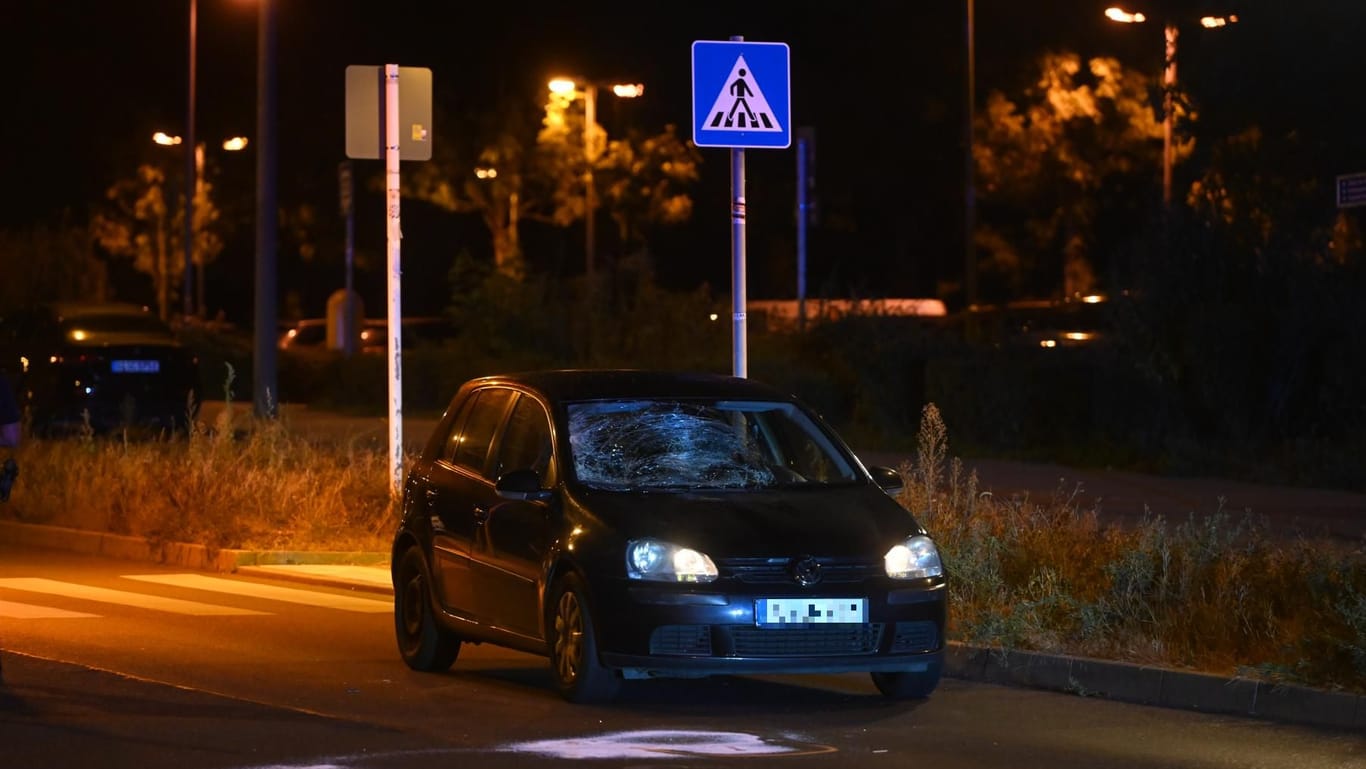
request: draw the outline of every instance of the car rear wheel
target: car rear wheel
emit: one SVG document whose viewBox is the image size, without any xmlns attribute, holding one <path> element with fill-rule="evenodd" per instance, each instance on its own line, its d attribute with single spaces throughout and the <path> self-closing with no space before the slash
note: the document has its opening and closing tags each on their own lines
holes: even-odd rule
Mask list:
<svg viewBox="0 0 1366 769">
<path fill-rule="evenodd" d="M 414 670 L 433 672 L 446 670 L 455 662 L 462 640 L 437 624 L 432 608 L 433 600 L 422 555 L 418 548 L 412 547 L 404 552 L 395 574 L 394 595 L 394 620 L 398 648 L 405 663 Z"/>
<path fill-rule="evenodd" d="M 897 700 L 920 699 L 926 698 L 937 688 L 941 675 L 940 665 L 931 665 L 929 670 L 921 672 L 871 672 L 871 679 L 879 691 L 887 698 Z"/>
<path fill-rule="evenodd" d="M 614 672 L 602 666 L 598 661 L 594 624 L 582 580 L 572 573 L 557 582 L 552 605 L 551 646 L 551 664 L 557 687 L 566 700 L 577 703 L 606 702 L 615 697 L 621 682 Z"/>
</svg>

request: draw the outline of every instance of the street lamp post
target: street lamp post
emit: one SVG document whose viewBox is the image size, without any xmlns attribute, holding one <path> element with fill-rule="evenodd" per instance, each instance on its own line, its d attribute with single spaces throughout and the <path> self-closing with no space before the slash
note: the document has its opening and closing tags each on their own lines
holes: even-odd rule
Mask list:
<svg viewBox="0 0 1366 769">
<path fill-rule="evenodd" d="M 585 268 L 588 281 L 591 285 L 595 270 L 595 219 L 596 197 L 593 173 L 593 165 L 601 153 L 598 136 L 600 129 L 596 121 L 597 92 L 600 84 L 586 81 L 582 87 L 585 111 L 583 137 L 586 166 L 585 181 Z M 580 81 L 572 78 L 557 78 L 550 81 L 549 90 L 553 93 L 572 96 L 580 87 Z M 644 86 L 640 84 L 610 84 L 613 94 L 620 98 L 635 98 L 643 95 Z"/>
<path fill-rule="evenodd" d="M 193 262 L 193 223 L 194 199 L 197 183 L 196 157 L 198 153 L 195 136 L 197 13 L 197 0 L 189 0 L 188 21 L 188 83 L 185 148 L 186 177 L 184 215 L 184 250 L 183 309 L 184 316 L 188 321 L 193 309 L 191 298 Z"/>
<path fill-rule="evenodd" d="M 965 15 L 965 26 L 966 82 L 964 140 L 965 145 L 964 194 L 964 298 L 966 307 L 971 307 L 977 303 L 977 272 L 974 234 L 976 225 L 975 161 L 974 150 L 975 92 L 975 17 L 974 0 L 966 0 Z"/>
<path fill-rule="evenodd" d="M 1162 155 L 1163 171 L 1163 207 L 1170 210 L 1172 199 L 1173 173 L 1175 150 L 1173 141 L 1174 123 L 1174 99 L 1176 86 L 1177 44 L 1179 31 L 1176 22 L 1169 20 L 1164 25 L 1163 113 L 1163 151 Z M 1142 12 L 1129 12 L 1117 7 L 1106 8 L 1105 15 L 1112 21 L 1123 23 L 1144 23 L 1147 19 Z M 1239 21 L 1236 15 L 1223 16 L 1205 16 L 1198 19 L 1201 26 L 1208 29 L 1218 28 Z"/>
<path fill-rule="evenodd" d="M 254 410 L 256 417 L 273 420 L 278 416 L 277 357 L 275 336 L 278 313 L 276 246 L 278 223 L 276 179 L 277 166 L 276 107 L 276 0 L 260 0 L 258 11 L 257 124 L 255 236 L 256 246 L 254 296 L 253 388 Z"/>
<path fill-rule="evenodd" d="M 1176 52 L 1178 28 L 1169 21 L 1164 27 L 1163 114 L 1163 205 L 1170 210 L 1172 198 L 1172 177 L 1174 161 L 1173 134 L 1174 120 L 1173 114 L 1174 94 L 1176 86 Z"/>
<path fill-rule="evenodd" d="M 586 270 L 587 279 L 591 285 L 595 271 L 595 217 L 596 199 L 593 166 L 598 154 L 595 150 L 597 128 L 596 121 L 596 105 L 597 85 L 590 84 L 585 87 L 585 118 L 584 137 L 586 168 L 585 206 Z"/>
</svg>

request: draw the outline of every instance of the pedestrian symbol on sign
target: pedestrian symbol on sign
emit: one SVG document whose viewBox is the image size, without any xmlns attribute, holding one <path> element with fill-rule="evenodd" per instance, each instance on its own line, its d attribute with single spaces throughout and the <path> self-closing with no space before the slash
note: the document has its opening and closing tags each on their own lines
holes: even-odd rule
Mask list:
<svg viewBox="0 0 1366 769">
<path fill-rule="evenodd" d="M 723 90 L 719 93 L 705 122 L 707 130 L 726 131 L 783 132 L 782 128 L 764 96 L 761 88 L 741 54 L 736 60 Z"/>
</svg>

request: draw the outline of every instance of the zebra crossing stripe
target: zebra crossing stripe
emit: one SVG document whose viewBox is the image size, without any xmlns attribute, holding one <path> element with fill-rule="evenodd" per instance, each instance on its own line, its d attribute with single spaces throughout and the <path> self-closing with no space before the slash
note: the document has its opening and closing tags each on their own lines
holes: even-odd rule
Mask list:
<svg viewBox="0 0 1366 769">
<path fill-rule="evenodd" d="M 158 611 L 197 616 L 243 616 L 268 614 L 252 610 L 208 604 L 190 601 L 39 578 L 2 578 L 0 582 L 0 587 L 23 591 L 127 606 Z"/>
<path fill-rule="evenodd" d="M 59 619 L 98 618 L 100 615 L 71 611 L 50 607 L 0 600 L 0 617 L 12 619 Z"/>
<path fill-rule="evenodd" d="M 387 613 L 392 611 L 391 603 L 387 601 L 251 582 L 190 573 L 178 574 L 124 575 L 125 578 L 144 582 L 188 588 L 347 611 L 366 613 Z"/>
</svg>

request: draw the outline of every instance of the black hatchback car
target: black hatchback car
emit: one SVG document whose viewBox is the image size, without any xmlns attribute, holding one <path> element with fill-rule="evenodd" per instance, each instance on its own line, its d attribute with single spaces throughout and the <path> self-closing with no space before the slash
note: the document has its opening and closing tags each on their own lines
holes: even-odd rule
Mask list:
<svg viewBox="0 0 1366 769">
<path fill-rule="evenodd" d="M 31 428 L 40 434 L 81 429 L 87 420 L 95 431 L 128 426 L 174 429 L 185 427 L 198 403 L 199 376 L 196 355 L 177 340 L 171 328 L 143 306 L 121 303 L 54 303 L 0 315 L 0 362 L 15 382 L 21 408 L 28 410 Z"/>
<path fill-rule="evenodd" d="M 479 378 L 461 386 L 406 479 L 392 558 L 397 643 L 403 660 L 415 670 L 442 671 L 454 664 L 462 644 L 486 642 L 548 656 L 560 694 L 572 702 L 612 699 L 622 679 L 768 673 L 869 672 L 876 687 L 889 698 L 928 697 L 941 679 L 947 584 L 936 546 L 924 528 L 891 496 L 902 484 L 894 469 L 865 468 L 840 438 L 800 401 L 753 380 L 715 375 L 619 370 L 563 370 Z"/>
</svg>

